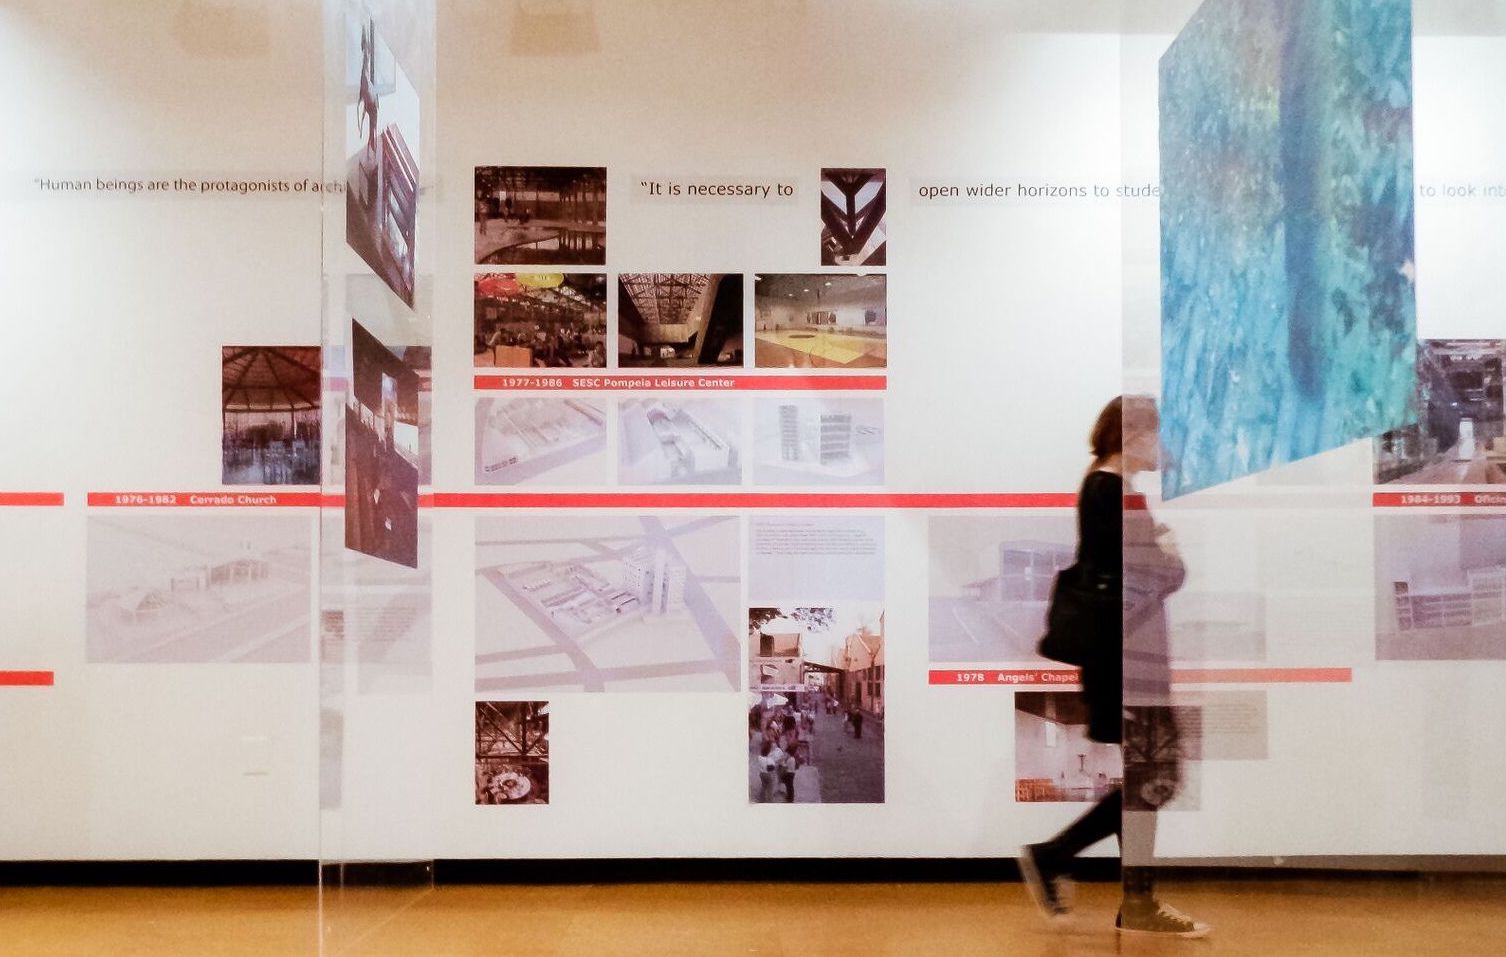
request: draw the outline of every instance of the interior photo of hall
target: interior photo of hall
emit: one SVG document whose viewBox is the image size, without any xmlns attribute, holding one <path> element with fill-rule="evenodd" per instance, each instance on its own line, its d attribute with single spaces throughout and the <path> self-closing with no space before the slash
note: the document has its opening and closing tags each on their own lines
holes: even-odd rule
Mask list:
<svg viewBox="0 0 1506 957">
<path fill-rule="evenodd" d="M 1015 696 L 1015 801 L 1025 803 L 1048 802 L 1095 802 L 1122 784 L 1123 772 L 1119 749 L 1113 745 L 1093 741 L 1088 736 L 1088 713 L 1083 698 L 1075 692 L 1046 691 L 1016 691 Z"/>
<path fill-rule="evenodd" d="M 621 367 L 664 367 L 743 366 L 743 278 L 740 274 L 624 273 L 619 278 L 618 317 L 618 362 Z"/>
<path fill-rule="evenodd" d="M 606 276 L 596 273 L 481 273 L 474 279 L 474 366 L 488 368 L 604 367 L 606 363 Z"/>
<path fill-rule="evenodd" d="M 885 266 L 887 254 L 886 196 L 886 171 L 880 168 L 861 169 L 830 168 L 821 170 L 820 199 L 822 224 L 821 245 L 822 266 Z"/>
<path fill-rule="evenodd" d="M 228 485 L 318 485 L 320 480 L 321 392 L 320 347 L 264 346 L 229 346 L 222 348 L 222 483 Z"/>
<path fill-rule="evenodd" d="M 475 168 L 475 263 L 495 265 L 604 265 L 606 250 L 606 171 L 605 167 L 489 166 Z"/>
<path fill-rule="evenodd" d="M 345 410 L 345 547 L 409 567 L 417 567 L 417 522 L 419 471 L 418 375 L 358 323 L 352 322 L 352 379 Z"/>
<path fill-rule="evenodd" d="M 347 86 L 346 127 L 347 133 L 346 232 L 348 244 L 406 305 L 413 306 L 415 286 L 415 247 L 420 174 L 415 156 L 419 149 L 420 107 L 417 93 L 370 18 L 351 17 L 347 26 L 346 78 Z"/>
<path fill-rule="evenodd" d="M 1506 515 L 1496 514 L 1384 514 L 1375 519 L 1376 657 L 1381 660 L 1506 660 Z"/>
<path fill-rule="evenodd" d="M 754 308 L 755 318 L 755 365 L 759 368 L 884 368 L 887 364 L 887 284 L 885 275 L 827 274 L 766 274 L 755 276 Z"/>
<path fill-rule="evenodd" d="M 1421 341 L 1418 351 L 1418 423 L 1383 435 L 1375 442 L 1375 476 L 1377 484 L 1460 485 L 1506 484 L 1506 415 L 1503 411 L 1503 374 L 1506 370 L 1506 340 L 1447 339 Z"/>
</svg>

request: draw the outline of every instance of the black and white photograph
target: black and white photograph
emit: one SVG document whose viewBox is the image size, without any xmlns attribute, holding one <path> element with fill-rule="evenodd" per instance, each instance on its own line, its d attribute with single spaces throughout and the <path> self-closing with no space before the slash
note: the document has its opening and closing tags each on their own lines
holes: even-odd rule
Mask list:
<svg viewBox="0 0 1506 957">
<path fill-rule="evenodd" d="M 320 481 L 321 391 L 321 349 L 316 346 L 227 346 L 222 348 L 222 483 L 226 485 L 318 485 Z"/>
<path fill-rule="evenodd" d="M 346 79 L 347 96 L 346 119 L 346 231 L 348 244 L 406 305 L 414 305 L 419 166 L 420 107 L 419 96 L 369 17 L 351 17 L 347 29 Z"/>
<path fill-rule="evenodd" d="M 476 484 L 481 485 L 545 484 L 562 486 L 606 484 L 608 479 L 607 446 L 607 421 L 604 403 L 597 397 L 570 398 L 524 395 L 478 399 L 476 406 Z"/>
<path fill-rule="evenodd" d="M 742 474 L 740 451 L 742 447 L 743 403 L 737 398 L 688 398 L 674 396 L 625 398 L 618 407 L 618 482 L 623 485 L 740 485 Z"/>
<path fill-rule="evenodd" d="M 759 274 L 754 277 L 755 366 L 761 368 L 812 369 L 879 369 L 887 367 L 887 277 L 883 275 L 829 274 Z"/>
<path fill-rule="evenodd" d="M 716 366 L 737 367 L 743 366 L 743 276 L 739 274 L 651 273 L 623 273 L 619 278 L 618 311 L 618 366 L 625 368 L 668 368 Z"/>
<path fill-rule="evenodd" d="M 826 266 L 885 266 L 887 253 L 886 199 L 886 171 L 882 168 L 824 168 L 821 173 L 820 198 L 822 227 L 821 238 L 821 265 Z"/>
<path fill-rule="evenodd" d="M 357 323 L 351 322 L 352 377 L 345 407 L 345 547 L 408 567 L 418 567 L 417 519 L 419 476 L 419 376 L 395 354 Z"/>
<path fill-rule="evenodd" d="M 670 513 L 659 515 L 511 515 L 476 519 L 476 689 L 479 694 L 510 694 L 546 689 L 593 692 L 620 691 L 737 691 L 741 685 L 740 598 L 740 530 L 737 516 Z"/>
<path fill-rule="evenodd" d="M 474 276 L 474 366 L 478 368 L 602 368 L 606 366 L 606 312 L 607 284 L 605 275 L 586 273 L 515 273 L 485 272 Z"/>
<path fill-rule="evenodd" d="M 1375 524 L 1377 658 L 1381 660 L 1506 660 L 1506 514 L 1377 514 Z"/>
<path fill-rule="evenodd" d="M 1385 433 L 1375 441 L 1375 483 L 1456 486 L 1506 484 L 1506 413 L 1503 409 L 1503 374 L 1506 370 L 1506 340 L 1440 339 L 1423 341 L 1418 345 L 1417 424 Z"/>
<path fill-rule="evenodd" d="M 475 805 L 547 805 L 549 801 L 549 703 L 544 701 L 516 701 L 500 702 L 480 701 L 475 704 Z"/>
<path fill-rule="evenodd" d="M 880 604 L 858 603 L 832 606 L 762 606 L 748 609 L 748 737 L 750 803 L 883 803 L 885 791 L 885 612 Z"/>
<path fill-rule="evenodd" d="M 475 168 L 475 263 L 485 265 L 605 265 L 606 248 L 606 168 L 598 167 L 530 166 L 481 166 Z"/>
<path fill-rule="evenodd" d="M 216 510 L 204 515 L 90 514 L 87 521 L 86 660 L 92 663 L 296 663 L 310 660 L 312 617 L 312 567 L 313 523 L 307 515 L 224 513 Z"/>
</svg>

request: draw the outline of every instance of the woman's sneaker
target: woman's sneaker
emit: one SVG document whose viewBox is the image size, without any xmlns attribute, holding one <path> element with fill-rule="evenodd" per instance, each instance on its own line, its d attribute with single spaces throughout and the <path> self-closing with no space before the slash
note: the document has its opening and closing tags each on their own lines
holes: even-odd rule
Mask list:
<svg viewBox="0 0 1506 957">
<path fill-rule="evenodd" d="M 1059 870 L 1045 846 L 1036 843 L 1021 847 L 1019 862 L 1021 873 L 1030 895 L 1040 911 L 1049 919 L 1064 917 L 1070 912 L 1069 883 Z"/>
<path fill-rule="evenodd" d="M 1119 934 L 1170 937 L 1193 939 L 1207 937 L 1212 929 L 1210 925 L 1196 920 L 1163 903 L 1149 897 L 1143 901 L 1127 900 L 1122 904 L 1115 924 Z"/>
</svg>

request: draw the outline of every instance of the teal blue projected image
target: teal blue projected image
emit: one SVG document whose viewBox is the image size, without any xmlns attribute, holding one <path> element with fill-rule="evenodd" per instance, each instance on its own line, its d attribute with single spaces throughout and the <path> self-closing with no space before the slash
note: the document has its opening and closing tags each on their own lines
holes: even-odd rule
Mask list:
<svg viewBox="0 0 1506 957">
<path fill-rule="evenodd" d="M 1162 495 L 1170 499 L 1401 427 L 1416 421 L 1411 25 L 1409 0 L 1207 0 L 1160 61 L 1162 353 Z"/>
</svg>

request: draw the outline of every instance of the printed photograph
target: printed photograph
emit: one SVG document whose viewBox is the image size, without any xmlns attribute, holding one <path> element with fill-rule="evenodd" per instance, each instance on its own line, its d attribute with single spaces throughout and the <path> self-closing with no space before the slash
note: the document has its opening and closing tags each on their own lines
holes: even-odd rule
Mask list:
<svg viewBox="0 0 1506 957">
<path fill-rule="evenodd" d="M 618 315 L 618 363 L 623 368 L 650 367 L 668 368 L 713 366 L 743 366 L 743 277 L 739 274 L 664 274 L 624 273 L 619 278 Z"/>
<path fill-rule="evenodd" d="M 1118 747 L 1088 739 L 1088 713 L 1083 697 L 1075 691 L 1016 691 L 1015 696 L 1015 801 L 1022 803 L 1053 802 L 1095 803 L 1123 784 L 1123 768 Z"/>
<path fill-rule="evenodd" d="M 129 514 L 90 514 L 87 521 L 86 660 L 91 663 L 296 663 L 309 661 L 312 637 L 313 524 L 309 516 L 216 513 L 199 515 Z"/>
<path fill-rule="evenodd" d="M 710 398 L 669 398 L 629 398 L 619 404 L 618 483 L 625 485 L 687 484 L 694 485 L 741 485 L 742 403 L 736 399 Z"/>
<path fill-rule="evenodd" d="M 606 414 L 602 401 L 595 399 L 521 396 L 506 398 L 482 398 L 476 403 L 476 484 L 501 485 L 544 483 L 556 485 L 589 485 L 608 483 Z"/>
<path fill-rule="evenodd" d="M 432 672 L 432 523 L 430 514 L 420 514 L 418 522 L 418 562 L 416 568 L 385 561 L 337 546 L 321 548 L 320 608 L 321 622 L 321 661 L 327 664 L 343 663 L 352 666 L 358 694 L 404 694 L 428 691 Z M 323 528 L 326 542 L 341 543 L 342 519 L 337 513 L 325 512 Z"/>
<path fill-rule="evenodd" d="M 884 611 L 880 604 L 855 604 L 830 607 L 769 606 L 748 609 L 749 686 L 748 723 L 749 792 L 751 803 L 883 803 L 885 794 Z"/>
<path fill-rule="evenodd" d="M 820 196 L 822 225 L 821 244 L 821 265 L 826 266 L 882 266 L 886 264 L 886 171 L 881 168 L 824 168 L 821 175 Z"/>
<path fill-rule="evenodd" d="M 590 515 L 481 517 L 476 522 L 476 689 L 479 694 L 514 693 L 526 689 L 558 689 L 572 691 L 736 691 L 741 684 L 739 520 L 734 516 L 671 513 L 666 515 Z"/>
<path fill-rule="evenodd" d="M 929 657 L 932 662 L 1018 663 L 1041 667 L 1063 667 L 1036 655 L 1057 573 L 1076 562 L 1076 516 L 1070 509 L 1036 513 L 935 515 L 929 519 Z M 1248 558 L 1258 553 L 1258 537 L 1251 516 L 1210 516 L 1201 526 L 1180 515 L 1174 542 L 1189 572 L 1184 586 L 1167 598 L 1166 611 L 1169 647 L 1174 660 L 1184 664 L 1265 660 L 1266 652 L 1265 607 L 1257 570 Z"/>
<path fill-rule="evenodd" d="M 479 368 L 601 368 L 606 366 L 606 276 L 599 274 L 567 273 L 479 273 L 474 279 L 474 365 Z"/>
<path fill-rule="evenodd" d="M 1387 483 L 1454 486 L 1506 484 L 1506 416 L 1503 412 L 1503 372 L 1506 368 L 1506 340 L 1451 340 L 1426 340 L 1419 344 L 1417 392 L 1418 423 L 1383 434 L 1375 443 L 1375 483 Z"/>
<path fill-rule="evenodd" d="M 516 702 L 477 702 L 475 708 L 475 805 L 549 804 L 549 703 L 542 701 L 520 701 Z"/>
<path fill-rule="evenodd" d="M 1202 5 L 1160 61 L 1161 223 L 1161 495 L 1170 500 L 1417 422 L 1411 5 L 1400 0 L 1281 4 L 1213 0 Z M 1251 60 L 1250 49 L 1287 52 Z M 1335 124 L 1335 116 L 1364 117 L 1363 123 Z"/>
<path fill-rule="evenodd" d="M 1378 514 L 1375 518 L 1377 658 L 1381 660 L 1506 660 L 1506 515 L 1414 514 Z"/>
<path fill-rule="evenodd" d="M 274 346 L 227 346 L 222 348 L 222 483 L 226 485 L 319 485 L 322 392 L 320 347 Z"/>
<path fill-rule="evenodd" d="M 604 265 L 606 248 L 606 171 L 605 167 L 487 166 L 475 168 L 475 263 L 490 265 Z"/>
<path fill-rule="evenodd" d="M 805 274 L 761 274 L 754 278 L 755 364 L 757 368 L 884 368 L 887 364 L 887 279 L 882 275 Z"/>
<path fill-rule="evenodd" d="M 346 68 L 346 153 L 347 157 L 346 226 L 348 244 L 405 304 L 413 306 L 415 283 L 415 248 L 419 178 L 420 103 L 418 95 L 370 19 L 352 15 L 348 22 Z"/>
<path fill-rule="evenodd" d="M 827 485 L 882 485 L 884 478 L 883 400 L 874 398 L 826 398 L 807 396 L 793 396 L 783 399 L 759 399 L 755 403 L 753 484 L 772 486 Z"/>
<path fill-rule="evenodd" d="M 345 404 L 345 547 L 408 567 L 417 567 L 417 521 L 419 474 L 419 377 L 398 355 L 384 346 L 357 322 L 351 324 L 352 379 Z"/>
</svg>

